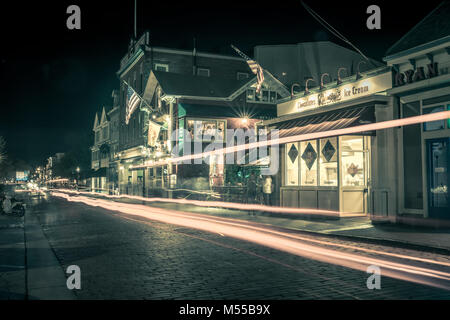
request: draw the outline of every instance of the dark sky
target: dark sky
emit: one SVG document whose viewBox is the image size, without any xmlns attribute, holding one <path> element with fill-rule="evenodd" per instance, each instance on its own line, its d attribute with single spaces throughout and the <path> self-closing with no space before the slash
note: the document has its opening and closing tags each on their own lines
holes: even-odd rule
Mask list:
<svg viewBox="0 0 450 320">
<path fill-rule="evenodd" d="M 0 58 L 0 96 L 1 100 L 0 132 L 7 140 L 9 155 L 13 158 L 22 159 L 33 165 L 42 164 L 45 158 L 57 152 L 63 152 L 84 141 L 83 136 L 90 134 L 95 112 L 111 102 L 111 92 L 120 84 L 115 74 L 133 31 L 133 0 L 111 1 L 61 1 L 13 1 L 8 4 L 1 3 L 0 22 L 1 43 Z M 150 40 L 153 45 L 187 49 L 191 49 L 193 36 L 197 37 L 197 49 L 205 51 L 234 54 L 228 45 L 232 43 L 251 56 L 253 46 L 265 44 L 281 44 L 320 40 L 330 40 L 342 45 L 344 44 L 328 32 L 308 14 L 298 1 L 210 1 L 206 2 L 186 1 L 178 3 L 173 1 L 160 1 L 167 5 L 156 5 L 156 1 L 138 0 L 138 35 L 145 30 L 150 30 Z M 381 60 L 388 48 L 439 4 L 440 0 L 429 0 L 414 4 L 410 1 L 332 1 L 308 0 L 307 4 L 370 57 Z M 382 30 L 368 30 L 366 26 L 366 7 L 375 3 L 381 7 Z M 66 25 L 66 9 L 72 3 L 81 7 L 81 30 L 67 30 Z"/>
</svg>

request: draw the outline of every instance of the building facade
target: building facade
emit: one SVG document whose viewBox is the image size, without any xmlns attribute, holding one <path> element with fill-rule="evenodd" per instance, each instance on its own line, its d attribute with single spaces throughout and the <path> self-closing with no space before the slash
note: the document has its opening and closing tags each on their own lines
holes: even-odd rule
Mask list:
<svg viewBox="0 0 450 320">
<path fill-rule="evenodd" d="M 389 49 L 384 60 L 393 70 L 393 88 L 388 90 L 388 94 L 394 98 L 399 118 L 405 118 L 450 110 L 450 22 L 448 18 L 450 14 L 450 2 L 443 3 L 427 16 L 417 25 Z M 392 165 L 396 166 L 395 178 L 398 182 L 398 211 L 400 215 L 431 219 L 450 218 L 450 208 L 448 195 L 450 152 L 450 119 L 407 126 L 397 129 L 397 141 L 396 148 L 398 157 Z"/>
<path fill-rule="evenodd" d="M 173 146 L 168 133 L 176 129 L 179 124 L 177 115 L 178 109 L 178 99 L 164 92 L 162 87 L 148 89 L 151 71 L 182 75 L 188 75 L 195 79 L 214 79 L 219 78 L 231 82 L 244 81 L 254 77 L 244 59 L 237 56 L 231 56 L 199 52 L 195 48 L 191 51 L 154 47 L 150 45 L 149 33 L 145 33 L 138 41 L 131 41 L 127 55 L 122 59 L 120 69 L 117 73 L 120 81 L 119 114 L 119 157 L 117 161 L 119 188 L 121 193 L 137 195 L 147 194 L 144 172 L 140 170 L 127 170 L 131 166 L 140 165 L 155 153 L 161 158 L 169 156 Z M 144 101 L 137 110 L 132 113 L 127 124 L 125 120 L 127 111 L 127 96 L 130 86 Z M 157 145 L 148 146 L 149 127 L 152 123 L 157 127 L 162 127 L 157 138 Z M 173 175 L 173 167 L 170 166 L 166 168 L 161 168 L 155 175 L 164 181 Z M 202 96 L 204 91 L 209 89 L 206 81 L 206 85 L 193 95 Z M 172 83 L 166 86 L 175 86 L 177 79 L 171 79 Z M 265 92 L 264 100 L 269 93 L 269 92 Z M 160 185 L 169 186 L 167 182 Z"/>
<path fill-rule="evenodd" d="M 92 158 L 91 165 L 91 177 L 90 186 L 92 191 L 111 194 L 116 194 L 118 189 L 117 178 L 117 169 L 115 160 L 118 158 L 119 138 L 119 119 L 118 90 L 112 91 L 113 107 L 103 107 L 99 118 L 96 112 L 93 129 L 94 133 L 94 143 L 91 148 L 91 154 Z"/>
</svg>

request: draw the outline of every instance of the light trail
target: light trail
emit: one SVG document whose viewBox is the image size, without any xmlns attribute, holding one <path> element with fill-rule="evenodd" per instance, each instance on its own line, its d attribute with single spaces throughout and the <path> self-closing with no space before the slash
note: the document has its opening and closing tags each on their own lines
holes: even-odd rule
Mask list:
<svg viewBox="0 0 450 320">
<path fill-rule="evenodd" d="M 339 217 L 340 212 L 336 211 L 329 211 L 304 208 L 295 208 L 275 207 L 269 206 L 223 202 L 180 199 L 156 198 L 147 198 L 139 196 L 122 195 L 118 196 L 77 191 L 66 189 L 56 189 L 59 191 L 74 194 L 85 194 L 91 196 L 93 195 L 107 198 L 118 199 L 123 198 L 151 203 L 154 202 L 161 202 L 183 204 L 204 207 L 213 207 L 242 210 L 249 210 L 280 213 L 293 214 L 312 214 L 329 216 L 334 217 Z M 450 263 L 439 262 L 434 260 L 386 252 L 352 246 L 339 244 L 298 236 L 290 235 L 290 236 L 299 240 L 308 241 L 320 244 L 344 248 L 382 255 L 412 260 L 420 261 L 425 263 L 436 264 L 446 266 L 450 266 Z M 373 220 L 388 221 L 387 217 L 380 217 L 383 219 L 377 219 L 377 216 L 372 216 Z M 280 233 L 273 231 L 270 232 L 285 235 L 287 233 Z M 216 217 L 215 220 L 220 219 L 228 219 L 221 217 Z M 410 218 L 409 222 L 413 222 L 413 218 Z M 235 222 L 236 222 L 236 219 L 231 219 Z"/>
<path fill-rule="evenodd" d="M 215 155 L 220 155 L 251 149 L 295 142 L 323 138 L 327 137 L 345 135 L 370 131 L 380 130 L 415 124 L 440 120 L 445 120 L 450 118 L 450 111 L 443 111 L 434 113 L 399 119 L 385 121 L 339 129 L 304 134 L 256 142 L 229 147 L 224 148 L 201 153 L 194 154 L 157 161 L 146 165 L 145 164 L 133 166 L 133 169 L 137 169 L 151 167 L 166 165 L 173 163 L 183 162 Z"/>
<path fill-rule="evenodd" d="M 333 217 L 338 217 L 347 213 L 336 211 L 306 208 L 298 208 L 282 207 L 270 206 L 255 204 L 249 204 L 218 201 L 209 201 L 197 200 L 181 199 L 159 198 L 161 197 L 148 198 L 140 196 L 124 195 L 113 195 L 93 193 L 93 192 L 78 191 L 67 189 L 54 189 L 54 190 L 78 195 L 83 194 L 93 196 L 93 195 L 113 199 L 118 199 L 123 198 L 151 203 L 154 202 L 162 202 L 197 206 L 202 207 L 215 207 L 238 210 L 258 211 L 275 213 L 288 214 L 315 215 Z"/>
<path fill-rule="evenodd" d="M 148 219 L 189 228 L 201 230 L 212 233 L 219 233 L 231 237 L 300 256 L 310 259 L 354 269 L 366 272 L 366 268 L 372 264 L 382 268 L 382 275 L 398 279 L 450 290 L 450 273 L 425 267 L 420 267 L 378 258 L 372 258 L 352 253 L 348 253 L 305 243 L 282 234 L 276 234 L 269 228 L 245 226 L 242 222 L 227 223 L 220 219 L 205 218 L 200 215 L 188 214 L 179 211 L 150 207 L 143 205 L 121 203 L 100 199 L 94 199 L 82 196 L 72 197 L 66 194 L 58 192 L 52 192 L 53 196 L 60 197 L 73 202 L 78 202 L 108 210 L 117 211 L 130 215 L 143 217 Z"/>
</svg>

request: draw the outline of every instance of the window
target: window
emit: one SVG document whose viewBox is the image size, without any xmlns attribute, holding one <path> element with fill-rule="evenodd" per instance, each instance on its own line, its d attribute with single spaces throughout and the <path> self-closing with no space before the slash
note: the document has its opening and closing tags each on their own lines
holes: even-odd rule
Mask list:
<svg viewBox="0 0 450 320">
<path fill-rule="evenodd" d="M 320 140 L 320 186 L 338 186 L 337 162 L 338 156 L 337 137 L 321 139 Z"/>
<path fill-rule="evenodd" d="M 422 124 L 415 124 L 413 125 L 403 126 L 403 151 L 403 177 L 404 199 L 404 207 L 408 209 L 423 209 L 423 186 L 422 165 L 421 144 L 422 146 L 421 129 Z M 411 102 L 402 104 L 402 117 L 405 118 L 420 115 L 420 101 Z"/>
<path fill-rule="evenodd" d="M 197 70 L 197 75 L 202 76 L 204 76 L 209 77 L 210 75 L 210 70 L 207 68 L 200 68 L 200 66 Z"/>
<path fill-rule="evenodd" d="M 255 101 L 255 90 L 253 89 L 248 89 L 247 92 L 247 101 Z"/>
<path fill-rule="evenodd" d="M 104 140 L 108 139 L 108 127 L 106 126 L 102 128 L 103 133 L 102 134 Z"/>
<path fill-rule="evenodd" d="M 220 141 L 224 141 L 224 135 L 226 127 L 226 120 L 215 120 L 211 119 L 205 120 L 199 120 L 189 119 L 187 122 L 187 130 L 191 137 L 191 141 L 213 141 L 211 140 Z"/>
<path fill-rule="evenodd" d="M 154 70 L 157 71 L 161 71 L 168 72 L 169 70 L 169 65 L 167 64 L 159 63 L 155 63 L 154 66 Z"/>
<path fill-rule="evenodd" d="M 276 91 L 266 90 L 261 90 L 257 95 L 256 93 L 256 89 L 252 88 L 251 88 L 247 90 L 247 102 L 255 102 L 272 103 L 276 103 L 278 95 Z"/>
<path fill-rule="evenodd" d="M 249 78 L 249 74 L 245 72 L 237 72 L 237 80 L 247 79 Z"/>
<path fill-rule="evenodd" d="M 285 185 L 290 186 L 299 186 L 299 164 L 298 157 L 299 153 L 298 148 L 298 143 L 287 143 L 286 146 L 286 170 Z"/>
<path fill-rule="evenodd" d="M 318 160 L 317 162 L 318 157 L 317 148 L 317 140 L 310 141 L 304 141 L 300 142 L 300 154 L 301 162 L 300 166 L 301 174 L 301 186 L 317 186 L 317 166 Z"/>
<path fill-rule="evenodd" d="M 423 123 L 423 130 L 425 131 L 429 131 L 440 130 L 445 128 L 445 120 L 436 120 L 438 121 L 434 121 Z M 441 106 L 435 106 L 427 108 L 423 108 L 423 115 L 428 114 L 445 111 L 445 106 L 443 105 L 439 105 Z"/>
<path fill-rule="evenodd" d="M 341 167 L 342 177 L 342 186 L 365 186 L 364 167 L 364 156 L 365 158 L 364 150 L 363 137 L 357 136 L 342 136 L 340 139 L 340 145 L 342 156 L 342 163 Z"/>
</svg>

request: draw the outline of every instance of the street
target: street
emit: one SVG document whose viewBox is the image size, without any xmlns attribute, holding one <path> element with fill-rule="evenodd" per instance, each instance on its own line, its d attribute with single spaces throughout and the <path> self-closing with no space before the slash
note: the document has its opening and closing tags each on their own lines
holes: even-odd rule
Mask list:
<svg viewBox="0 0 450 320">
<path fill-rule="evenodd" d="M 292 235 L 292 240 L 305 248 L 314 247 L 318 254 L 310 251 L 307 255 L 294 251 L 290 252 L 228 236 L 222 232 L 208 231 L 155 221 L 145 217 L 68 201 L 59 197 L 47 196 L 35 200 L 28 214 L 37 217 L 44 233 L 63 271 L 70 265 L 79 265 L 81 272 L 81 290 L 73 290 L 77 299 L 450 299 L 450 291 L 437 288 L 436 285 L 448 288 L 449 256 L 379 245 L 359 243 L 347 240 L 314 237 L 300 233 Z M 381 265 L 381 289 L 369 290 L 366 284 L 369 274 L 364 271 L 367 266 L 364 259 L 372 259 L 396 267 L 385 272 L 392 273 L 397 279 L 384 276 L 385 269 Z M 331 250 L 344 260 L 351 255 L 361 256 L 363 269 L 357 271 L 358 265 L 348 267 L 338 258 L 324 262 L 321 250 L 325 256 Z M 200 225 L 199 215 L 186 212 L 186 219 Z M 151 213 L 171 215 L 158 208 L 146 207 Z M 224 218 L 210 217 L 209 223 L 224 223 Z M 125 205 L 108 201 L 112 208 L 123 209 Z M 278 231 L 274 229 L 272 235 L 268 233 L 265 239 L 271 239 Z M 424 270 L 428 275 L 421 277 L 416 275 Z M 249 228 L 256 228 L 256 224 L 250 224 Z M 399 280 L 408 277 L 413 281 Z M 430 282 L 433 286 L 420 283 Z M 404 274 L 399 271 L 409 269 Z"/>
</svg>

